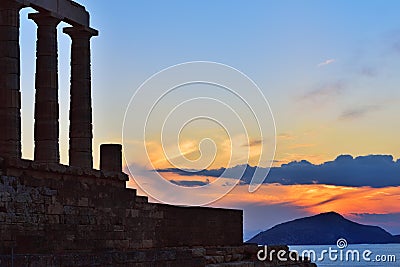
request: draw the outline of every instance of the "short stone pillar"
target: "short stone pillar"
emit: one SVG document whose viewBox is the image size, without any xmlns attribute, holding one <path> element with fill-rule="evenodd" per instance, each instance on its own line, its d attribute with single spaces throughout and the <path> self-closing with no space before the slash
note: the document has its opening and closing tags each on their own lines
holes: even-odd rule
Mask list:
<svg viewBox="0 0 400 267">
<path fill-rule="evenodd" d="M 20 19 L 19 11 L 23 6 L 15 1 L 7 0 L 1 0 L 0 3 L 0 157 L 9 158 L 21 158 L 21 111 L 20 74 L 20 52 L 19 41 Z"/>
<path fill-rule="evenodd" d="M 100 170 L 105 171 L 116 172 L 121 173 L 122 171 L 122 145 L 118 144 L 104 144 L 100 146 Z"/>
</svg>

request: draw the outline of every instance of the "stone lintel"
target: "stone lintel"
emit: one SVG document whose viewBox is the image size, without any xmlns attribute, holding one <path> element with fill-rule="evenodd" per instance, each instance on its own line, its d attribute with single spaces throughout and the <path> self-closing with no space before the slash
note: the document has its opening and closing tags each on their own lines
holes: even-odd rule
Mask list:
<svg viewBox="0 0 400 267">
<path fill-rule="evenodd" d="M 33 8 L 39 11 L 48 11 L 53 13 L 63 21 L 75 26 L 79 25 L 89 27 L 90 23 L 90 15 L 83 6 L 75 2 L 68 0 L 13 0 L 18 3 L 24 6 Z"/>
</svg>

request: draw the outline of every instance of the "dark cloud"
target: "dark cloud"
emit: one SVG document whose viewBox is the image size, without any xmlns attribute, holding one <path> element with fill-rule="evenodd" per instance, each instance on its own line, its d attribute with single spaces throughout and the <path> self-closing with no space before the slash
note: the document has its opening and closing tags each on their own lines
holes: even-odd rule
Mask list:
<svg viewBox="0 0 400 267">
<path fill-rule="evenodd" d="M 307 208 L 316 207 L 320 206 L 321 205 L 327 204 L 341 199 L 345 199 L 346 198 L 345 194 L 341 194 L 343 195 L 339 195 L 331 197 L 323 201 L 316 203 L 312 205 L 307 206 Z"/>
<path fill-rule="evenodd" d="M 400 53 L 400 40 L 396 40 L 398 41 L 395 41 L 392 45 L 393 50 L 398 53 Z"/>
<path fill-rule="evenodd" d="M 372 78 L 372 77 L 376 77 L 378 75 L 378 71 L 375 68 L 371 67 L 366 67 L 362 68 L 360 72 L 361 74 L 361 75 Z"/>
<path fill-rule="evenodd" d="M 242 145 L 246 147 L 258 146 L 263 144 L 264 140 L 260 139 L 256 140 L 252 140 L 248 143 Z"/>
<path fill-rule="evenodd" d="M 346 110 L 343 112 L 342 113 L 339 117 L 340 120 L 348 120 L 357 119 L 365 116 L 369 113 L 379 110 L 381 107 L 378 105 L 367 105 L 363 106 Z"/>
<path fill-rule="evenodd" d="M 337 81 L 335 82 L 329 83 L 317 86 L 315 89 L 311 90 L 300 96 L 300 100 L 313 102 L 314 103 L 324 103 L 328 102 L 332 100 L 332 98 L 336 97 L 342 94 L 346 87 L 346 86 L 345 82 L 341 81 Z"/>
<path fill-rule="evenodd" d="M 178 174 L 184 176 L 192 176 L 197 175 L 202 176 L 221 177 L 225 170 L 225 168 L 216 169 L 210 170 L 203 170 L 199 171 L 191 170 L 178 169 L 174 168 L 168 168 L 164 169 L 158 169 L 155 171 L 160 172 L 169 172 Z"/>
<path fill-rule="evenodd" d="M 181 186 L 188 187 L 195 187 L 204 186 L 208 184 L 210 183 L 208 182 L 198 181 L 184 180 L 180 180 L 178 181 L 174 180 L 170 180 L 171 183 Z"/>
<path fill-rule="evenodd" d="M 394 161 L 392 156 L 388 155 L 377 155 L 361 156 L 354 158 L 349 155 L 341 155 L 333 161 L 329 161 L 319 165 L 315 165 L 305 160 L 291 162 L 280 167 L 272 167 L 264 183 L 276 183 L 285 185 L 306 184 L 322 184 L 342 186 L 359 187 L 368 186 L 376 188 L 391 186 L 400 186 L 400 160 Z M 226 170 L 224 168 L 211 170 L 204 170 L 196 172 L 191 172 L 178 169 L 171 169 L 157 170 L 163 172 L 171 172 L 186 176 L 195 175 L 211 176 L 213 177 L 240 178 L 244 184 L 249 184 L 257 167 L 245 165 L 240 165 Z M 226 177 L 226 173 L 230 173 L 230 177 Z"/>
</svg>

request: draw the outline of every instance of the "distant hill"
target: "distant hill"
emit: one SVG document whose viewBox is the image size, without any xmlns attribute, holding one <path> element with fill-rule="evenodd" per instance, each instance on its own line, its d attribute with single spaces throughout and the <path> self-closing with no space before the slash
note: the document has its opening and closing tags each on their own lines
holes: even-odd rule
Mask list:
<svg viewBox="0 0 400 267">
<path fill-rule="evenodd" d="M 286 245 L 327 245 L 336 244 L 337 240 L 341 238 L 345 238 L 349 244 L 373 244 L 400 243 L 400 236 L 394 236 L 378 226 L 363 225 L 349 220 L 337 213 L 333 212 L 328 212 L 309 217 L 298 219 L 277 225 L 266 231 L 260 233 L 256 235 L 247 242 L 252 243 L 257 243 L 261 245 L 285 244 Z"/>
</svg>

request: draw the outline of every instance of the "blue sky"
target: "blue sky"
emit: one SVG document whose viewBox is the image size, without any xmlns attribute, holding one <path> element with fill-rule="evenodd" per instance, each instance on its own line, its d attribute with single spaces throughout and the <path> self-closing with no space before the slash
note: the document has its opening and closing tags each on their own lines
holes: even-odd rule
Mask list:
<svg viewBox="0 0 400 267">
<path fill-rule="evenodd" d="M 108 139 L 119 140 L 123 114 L 129 99 L 138 86 L 149 76 L 166 67 L 179 63 L 195 60 L 210 60 L 230 65 L 246 73 L 261 87 L 270 103 L 277 120 L 278 133 L 302 130 L 314 130 L 316 123 L 324 125 L 347 113 L 376 113 L 392 121 L 400 95 L 397 89 L 400 80 L 396 72 L 400 58 L 399 37 L 400 27 L 396 12 L 400 4 L 395 1 L 289 1 L 253 1 L 250 5 L 244 1 L 120 1 L 114 5 L 90 1 L 80 1 L 91 13 L 93 27 L 100 30 L 100 36 L 93 39 L 93 70 L 95 142 L 99 143 Z M 25 117 L 31 116 L 32 106 L 34 64 L 35 24 L 25 18 L 29 10 L 23 10 L 22 15 L 22 39 L 24 110 Z M 67 124 L 69 69 L 69 38 L 60 32 L 60 91 L 62 124 Z M 357 149 L 343 146 L 348 151 L 331 151 L 324 159 L 333 159 L 342 152 L 365 154 L 359 143 Z M 26 120 L 25 155 L 31 155 L 30 130 L 31 120 Z M 301 101 L 302 96 L 316 95 L 314 101 L 328 101 L 327 108 L 321 108 L 314 102 Z M 329 91 L 331 87 L 340 87 L 336 96 L 334 90 L 322 99 L 318 98 L 320 91 Z M 384 121 L 380 128 L 388 130 L 388 122 Z M 374 152 L 383 153 L 376 143 Z M 317 66 L 328 60 L 333 60 L 331 64 Z M 352 140 L 357 133 L 356 129 L 350 132 Z M 61 158 L 66 161 L 65 147 Z M 365 120 L 359 127 L 368 127 Z M 337 127 L 349 127 L 345 122 Z M 330 140 L 320 140 L 325 144 Z"/>
<path fill-rule="evenodd" d="M 400 74 L 400 21 L 398 17 L 400 1 L 359 1 L 353 0 L 317 1 L 230 1 L 226 0 L 180 1 L 80 1 L 91 14 L 91 25 L 100 31 L 100 36 L 92 39 L 94 142 L 94 160 L 97 168 L 99 144 L 107 142 L 121 142 L 123 116 L 132 95 L 142 82 L 155 73 L 169 66 L 188 61 L 203 60 L 219 62 L 230 65 L 244 72 L 257 83 L 269 101 L 276 121 L 277 139 L 276 161 L 281 164 L 297 160 L 307 160 L 315 164 L 333 160 L 340 154 L 350 154 L 354 157 L 373 154 L 391 155 L 396 159 L 400 158 L 400 146 L 398 121 L 400 112 Z M 21 35 L 23 118 L 23 156 L 31 159 L 33 154 L 33 104 L 34 88 L 35 24 L 26 18 L 31 9 L 24 9 L 21 13 Z M 67 24 L 60 24 L 59 29 L 59 43 L 61 158 L 63 163 L 68 163 L 69 50 L 71 40 L 60 31 Z M 324 206 L 319 209 L 305 210 L 296 206 L 286 206 L 279 202 L 258 204 L 250 202 L 235 204 L 254 214 L 279 207 L 282 212 L 274 212 L 276 218 L 270 221 L 251 219 L 252 232 L 272 223 L 315 212 L 330 211 Z M 370 210 L 358 206 L 358 210 L 342 209 L 347 214 L 382 214 L 383 210 L 374 205 Z M 392 223 L 390 230 L 400 233 L 400 226 Z M 399 214 L 400 210 L 390 206 L 387 213 Z M 396 188 L 391 188 L 387 191 L 395 197 Z M 374 194 L 378 192 L 365 191 L 357 193 Z M 225 203 L 220 205 L 235 206 L 232 200 L 229 205 Z M 289 191 L 298 189 L 294 185 Z"/>
</svg>

